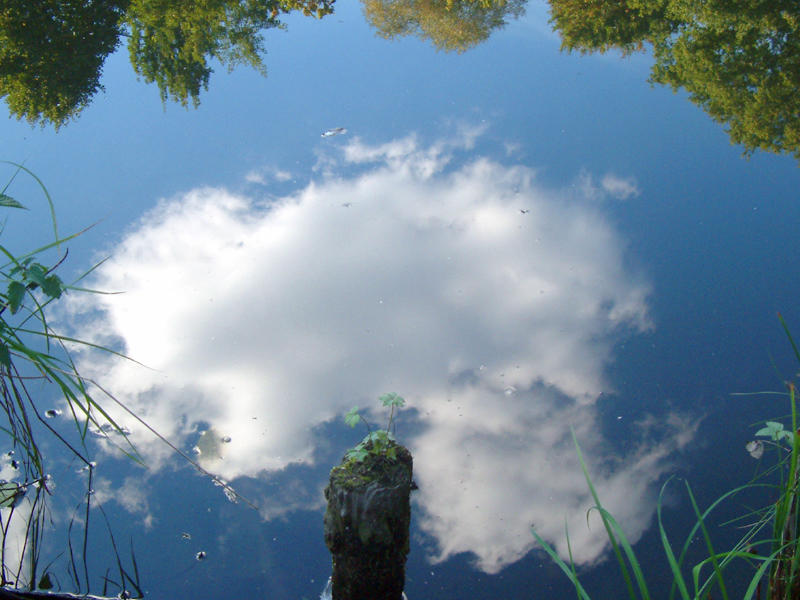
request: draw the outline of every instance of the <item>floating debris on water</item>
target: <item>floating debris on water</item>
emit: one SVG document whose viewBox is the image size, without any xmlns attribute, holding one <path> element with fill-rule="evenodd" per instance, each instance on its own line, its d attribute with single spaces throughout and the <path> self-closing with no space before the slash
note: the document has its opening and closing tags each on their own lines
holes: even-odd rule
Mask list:
<svg viewBox="0 0 800 600">
<path fill-rule="evenodd" d="M 764 446 L 762 441 L 758 440 L 748 442 L 745 446 L 745 448 L 750 455 L 755 459 L 760 459 L 763 454 L 764 450 Z"/>
<path fill-rule="evenodd" d="M 182 532 L 181 535 L 182 539 L 187 540 L 191 540 L 192 537 L 190 533 L 186 532 Z"/>
<path fill-rule="evenodd" d="M 206 557 L 207 556 L 205 551 L 198 551 L 195 556 L 196 560 L 201 561 L 205 559 Z"/>
<path fill-rule="evenodd" d="M 238 503 L 238 498 L 236 493 L 233 489 L 228 486 L 223 487 L 223 491 L 228 501 L 234 503 Z"/>
<path fill-rule="evenodd" d="M 232 439 L 230 436 L 223 436 L 220 440 L 224 443 L 230 443 Z"/>
<path fill-rule="evenodd" d="M 338 127 L 327 130 L 321 134 L 321 137 L 326 138 L 347 133 L 347 129 L 343 127 Z"/>
<path fill-rule="evenodd" d="M 192 452 L 196 455 L 201 455 L 202 453 L 201 449 L 197 446 L 195 446 L 192 448 Z"/>
<path fill-rule="evenodd" d="M 45 417 L 48 418 L 54 418 L 61 415 L 62 413 L 63 412 L 59 409 L 49 409 L 45 411 Z"/>
<path fill-rule="evenodd" d="M 50 474 L 45 474 L 44 477 L 39 480 L 34 481 L 32 484 L 37 490 L 43 486 L 47 489 L 51 491 L 55 489 L 55 482 Z"/>
<path fill-rule="evenodd" d="M 108 437 L 108 433 L 113 430 L 113 426 L 109 423 L 104 423 L 97 427 L 97 426 L 88 428 L 90 432 L 97 437 Z"/>
<path fill-rule="evenodd" d="M 508 397 L 512 396 L 516 394 L 517 390 L 514 386 L 509 386 L 504 389 L 504 395 Z"/>
</svg>

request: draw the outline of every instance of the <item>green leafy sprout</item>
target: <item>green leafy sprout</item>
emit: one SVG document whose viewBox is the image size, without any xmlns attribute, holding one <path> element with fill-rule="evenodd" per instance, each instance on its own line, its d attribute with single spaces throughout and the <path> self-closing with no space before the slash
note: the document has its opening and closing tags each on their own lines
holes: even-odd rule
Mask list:
<svg viewBox="0 0 800 600">
<path fill-rule="evenodd" d="M 361 442 L 347 452 L 345 456 L 347 460 L 363 461 L 369 456 L 384 456 L 392 460 L 396 460 L 397 454 L 397 448 L 391 426 L 394 424 L 395 411 L 405 405 L 405 400 L 394 392 L 381 395 L 379 399 L 383 406 L 390 409 L 386 428 L 373 431 L 369 423 L 359 412 L 359 407 L 355 406 L 345 414 L 345 422 L 352 428 L 356 427 L 360 422 L 364 423 L 368 429 L 368 433 Z"/>
</svg>

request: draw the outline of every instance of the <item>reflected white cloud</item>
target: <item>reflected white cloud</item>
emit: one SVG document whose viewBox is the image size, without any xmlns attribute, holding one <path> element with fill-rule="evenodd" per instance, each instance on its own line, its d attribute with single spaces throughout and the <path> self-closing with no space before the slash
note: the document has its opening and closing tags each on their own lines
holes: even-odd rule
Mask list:
<svg viewBox="0 0 800 600">
<path fill-rule="evenodd" d="M 292 174 L 285 170 L 268 167 L 264 167 L 264 168 L 252 170 L 245 175 L 245 181 L 252 184 L 265 185 L 271 181 L 284 182 L 291 180 Z"/>
<path fill-rule="evenodd" d="M 142 523 L 146 529 L 150 529 L 154 524 L 155 518 L 150 509 L 149 505 L 148 496 L 144 488 L 143 482 L 139 478 L 131 477 L 126 477 L 122 485 L 117 487 L 110 479 L 103 477 L 95 477 L 94 487 L 95 502 L 101 505 L 113 500 L 117 502 L 130 514 L 141 518 Z"/>
<path fill-rule="evenodd" d="M 504 394 L 500 389 L 481 386 L 459 392 L 450 402 L 438 402 L 428 416 L 432 422 L 427 432 L 414 441 L 415 464 L 425 464 L 417 473 L 419 501 L 425 510 L 422 527 L 433 534 L 438 546 L 433 560 L 440 561 L 462 552 L 474 553 L 476 566 L 491 574 L 524 556 L 535 545 L 529 527 L 554 545 L 562 558 L 569 556 L 564 527 L 568 528 L 573 559 L 578 563 L 591 563 L 601 558 L 608 545 L 603 526 L 594 513 L 587 527 L 586 513 L 593 504 L 572 437 L 574 430 L 600 499 L 622 525 L 630 541 L 635 543 L 650 523 L 655 504 L 654 485 L 670 465 L 670 457 L 692 439 L 697 424 L 674 416 L 661 426 L 656 444 L 648 434 L 649 444 L 636 449 L 625 460 L 611 459 L 598 431 L 595 407 L 572 400 L 551 387 L 536 385 L 524 393 Z M 653 423 L 639 425 L 652 434 Z"/>
<path fill-rule="evenodd" d="M 613 197 L 621 200 L 625 200 L 640 194 L 636 181 L 632 178 L 625 178 L 612 174 L 606 174 L 601 181 L 601 185 L 604 190 Z"/>
<path fill-rule="evenodd" d="M 196 444 L 200 430 L 213 426 L 216 453 L 209 466 L 227 481 L 313 460 L 313 427 L 343 414 L 352 404 L 371 405 L 383 391 L 401 392 L 424 420 L 425 431 L 412 441 L 424 528 L 438 540 L 440 560 L 458 552 L 474 552 L 482 569 L 494 571 L 523 555 L 533 544 L 527 527 L 532 523 L 563 552 L 563 523 L 566 515 L 581 543 L 580 561 L 593 561 L 605 545 L 597 528 L 579 537 L 587 495 L 568 432 L 575 427 L 587 454 L 603 466 L 597 484 L 637 535 L 648 523 L 652 484 L 664 470 L 663 459 L 685 439 L 673 436 L 609 468 L 603 442 L 593 428 L 595 398 L 610 387 L 603 374 L 617 336 L 650 328 L 646 304 L 650 286 L 626 265 L 621 238 L 593 203 L 537 187 L 530 168 L 503 165 L 486 158 L 455 164 L 459 150 L 472 147 L 481 129 L 463 128 L 457 138 L 423 147 L 414 136 L 374 146 L 354 138 L 320 163 L 328 175 L 289 196 L 265 204 L 218 188 L 197 189 L 162 203 L 129 232 L 98 271 L 94 287 L 126 293 L 95 297 L 73 308 L 93 316 L 87 332 L 124 342 L 124 351 L 152 368 L 94 357 L 82 366 L 152 426 L 187 449 Z M 154 469 L 170 451 L 134 422 L 120 417 Z M 360 173 L 345 178 L 335 174 L 342 161 Z M 265 514 L 280 514 L 274 504 Z"/>
</svg>

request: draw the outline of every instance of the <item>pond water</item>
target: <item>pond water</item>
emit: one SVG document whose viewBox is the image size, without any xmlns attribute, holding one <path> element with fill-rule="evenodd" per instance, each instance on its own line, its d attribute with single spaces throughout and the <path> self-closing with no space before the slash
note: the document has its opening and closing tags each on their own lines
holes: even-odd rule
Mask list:
<svg viewBox="0 0 800 600">
<path fill-rule="evenodd" d="M 97 432 L 86 445 L 93 467 L 86 573 L 94 593 L 103 592 L 102 576 L 119 581 L 109 529 L 125 569 L 136 570 L 146 597 L 318 599 L 330 574 L 330 557 L 322 538 L 323 491 L 330 469 L 367 431 L 347 428 L 343 415 L 356 404 L 376 427 L 387 422 L 377 397 L 395 391 L 408 403 L 396 417 L 396 437 L 413 452 L 415 483 L 406 590 L 409 599 L 549 598 L 572 592 L 570 583 L 534 541 L 531 526 L 566 559 L 569 545 L 593 598 L 616 598 L 625 593 L 601 523 L 586 512 L 593 504 L 570 432 L 574 432 L 599 496 L 634 542 L 658 598 L 670 579 L 654 520 L 662 484 L 674 476 L 663 497 L 665 523 L 679 545 L 694 521 L 684 479 L 702 507 L 752 477 L 759 463 L 744 449 L 762 423 L 789 412 L 783 396 L 736 396 L 745 392 L 777 390 L 798 371 L 776 313 L 799 333 L 797 226 L 800 221 L 800 172 L 793 157 L 757 151 L 748 160 L 722 127 L 679 91 L 649 84 L 651 53 L 586 55 L 562 52 L 545 3 L 530 0 L 523 14 L 465 53 L 440 51 L 424 38 L 376 36 L 358 3 L 343 3 L 321 21 L 289 14 L 285 28 L 265 32 L 267 77 L 249 68 L 217 68 L 196 109 L 160 103 L 158 89 L 137 79 L 123 46 L 104 63 L 104 88 L 78 118 L 56 131 L 9 119 L 0 123 L 4 158 L 23 163 L 45 183 L 53 199 L 61 233 L 94 226 L 73 241 L 61 272 L 65 282 L 107 258 L 87 279 L 87 287 L 120 294 L 100 295 L 70 291 L 50 317 L 56 330 L 117 349 L 135 361 L 74 347 L 76 365 L 161 435 L 161 439 L 102 393 L 97 397 L 128 434 Z M 87 473 L 53 436 L 42 442 L 55 487 L 42 558 L 65 591 L 71 591 L 67 536 L 81 555 Z M 8 192 L 32 210 L 8 216 L 2 245 L 24 251 L 48 242 L 48 208 L 31 179 L 20 175 Z M 38 407 L 62 411 L 47 420 L 68 439 L 76 435 L 70 411 L 56 390 L 32 387 Z M 748 509 L 735 499 L 712 522 L 721 547 L 738 539 L 736 527 L 719 525 Z M 144 466 L 119 454 L 128 439 Z"/>
</svg>

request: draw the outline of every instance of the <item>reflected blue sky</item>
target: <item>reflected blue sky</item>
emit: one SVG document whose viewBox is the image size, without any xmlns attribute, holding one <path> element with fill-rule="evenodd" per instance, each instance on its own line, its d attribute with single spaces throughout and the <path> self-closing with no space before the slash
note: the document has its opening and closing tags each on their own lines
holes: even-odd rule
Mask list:
<svg viewBox="0 0 800 600">
<path fill-rule="evenodd" d="M 788 373 L 792 367 L 774 312 L 799 324 L 795 243 L 800 177 L 791 158 L 759 154 L 746 161 L 719 127 L 679 94 L 648 86 L 648 57 L 561 55 L 543 4 L 532 3 L 526 16 L 462 56 L 440 53 L 417 39 L 382 41 L 365 24 L 356 5 L 341 6 L 323 22 L 290 18 L 287 31 L 267 32 L 267 79 L 247 70 L 215 74 L 198 110 L 160 105 L 157 90 L 135 80 L 123 51 L 106 63 L 105 90 L 77 121 L 56 134 L 9 120 L 0 125 L 6 158 L 22 161 L 46 182 L 55 200 L 63 232 L 100 222 L 72 245 L 68 268 L 79 273 L 100 257 L 110 258 L 93 276 L 93 286 L 124 295 L 71 296 L 58 322 L 93 340 L 116 344 L 145 365 L 81 355 L 82 367 L 187 453 L 198 445 L 200 464 L 231 483 L 260 509 L 228 503 L 220 488 L 194 472 L 136 422 L 122 418 L 149 467 L 135 468 L 99 443 L 96 494 L 138 550 L 143 579 L 153 594 L 203 592 L 205 597 L 261 591 L 273 598 L 312 598 L 322 590 L 330 563 L 321 538 L 322 489 L 329 468 L 362 433 L 345 430 L 340 416 L 355 404 L 370 408 L 381 393 L 394 390 L 409 400 L 397 432 L 415 455 L 414 541 L 409 562 L 409 596 L 489 598 L 543 581 L 564 590 L 561 578 L 533 548 L 530 524 L 563 552 L 565 519 L 578 561 L 601 561 L 605 547 L 599 526 L 586 527 L 585 510 L 591 504 L 569 434 L 571 426 L 580 440 L 601 495 L 635 539 L 648 533 L 658 486 L 671 473 L 694 475 L 700 497 L 713 497 L 752 467 L 743 449 L 753 421 L 783 413 L 783 407 L 731 399 L 729 393 L 778 387 L 770 356 Z M 8 222 L 5 244 L 25 243 L 40 231 L 36 210 Z M 332 127 L 347 127 L 346 134 L 321 138 Z M 24 197 L 28 184 L 20 180 L 15 196 Z"/>
</svg>

